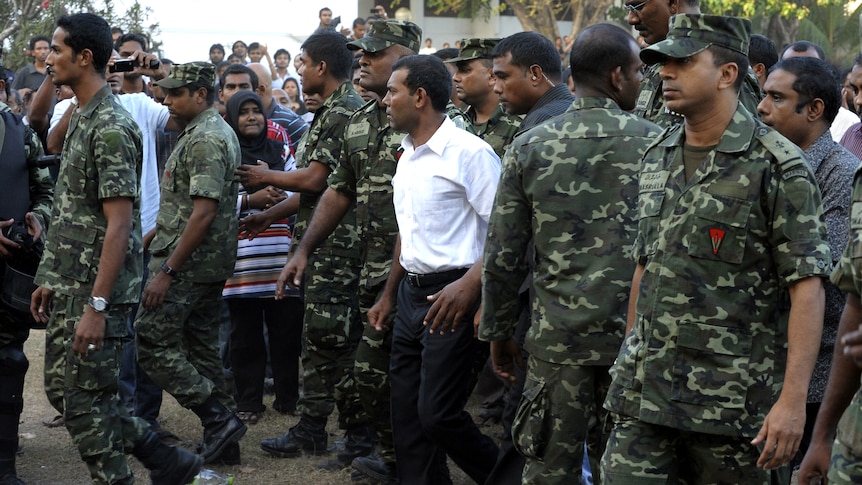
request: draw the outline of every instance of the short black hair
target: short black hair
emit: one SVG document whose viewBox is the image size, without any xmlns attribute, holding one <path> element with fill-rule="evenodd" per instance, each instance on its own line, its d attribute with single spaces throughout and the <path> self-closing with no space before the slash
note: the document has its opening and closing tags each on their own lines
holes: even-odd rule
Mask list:
<svg viewBox="0 0 862 485">
<path fill-rule="evenodd" d="M 211 45 L 209 49 L 209 53 L 211 54 L 212 52 L 217 50 L 222 52 L 223 56 L 225 54 L 225 50 L 222 44 L 218 43 L 216 43 Z"/>
<path fill-rule="evenodd" d="M 248 50 L 249 52 L 256 49 L 260 48 L 260 43 L 256 42 L 252 42 L 252 43 L 248 45 Z"/>
<path fill-rule="evenodd" d="M 247 45 L 244 41 L 240 40 L 236 40 L 232 45 L 232 52 L 236 47 L 238 43 L 247 49 L 248 47 Z"/>
<path fill-rule="evenodd" d="M 774 65 L 778 62 L 779 58 L 776 46 L 774 42 L 766 36 L 759 34 L 753 34 L 750 38 L 750 42 L 748 56 L 751 65 L 759 64 L 763 64 L 768 71 Z"/>
<path fill-rule="evenodd" d="M 321 31 L 313 34 L 305 40 L 301 47 L 309 58 L 315 63 L 324 62 L 327 64 L 327 68 L 333 77 L 337 79 L 351 79 L 351 68 L 353 60 L 353 54 L 347 47 L 347 38 L 343 35 L 334 31 Z"/>
<path fill-rule="evenodd" d="M 854 66 L 862 66 L 862 53 L 860 53 L 856 55 L 853 62 L 853 67 L 851 67 L 851 71 Z"/>
<path fill-rule="evenodd" d="M 432 55 L 444 61 L 458 57 L 459 50 L 455 48 L 443 48 L 439 49 L 434 53 Z"/>
<path fill-rule="evenodd" d="M 196 92 L 199 89 L 206 89 L 206 95 L 205 99 L 208 106 L 212 106 L 214 104 L 216 91 L 212 85 L 199 82 L 195 81 L 186 85 L 189 90 L 189 94 Z"/>
<path fill-rule="evenodd" d="M 117 40 L 114 45 L 114 49 L 119 50 L 120 46 L 126 42 L 133 41 L 139 43 L 145 53 L 149 51 L 148 42 L 147 38 L 141 34 L 135 33 L 128 33 L 120 36 Z"/>
<path fill-rule="evenodd" d="M 249 74 L 252 90 L 256 90 L 259 85 L 259 79 L 256 73 L 251 69 L 245 65 L 241 64 L 231 64 L 223 73 L 219 80 L 219 85 L 224 87 L 226 76 L 233 74 Z"/>
<path fill-rule="evenodd" d="M 367 23 L 365 19 L 361 17 L 359 17 L 355 19 L 352 24 L 352 28 L 354 28 L 358 26 L 359 25 L 366 25 L 366 23 Z"/>
<path fill-rule="evenodd" d="M 51 38 L 47 36 L 43 35 L 37 35 L 33 37 L 32 37 L 29 42 L 29 48 L 30 50 L 34 50 L 37 42 L 42 41 L 47 42 L 50 48 L 51 40 Z"/>
<path fill-rule="evenodd" d="M 805 40 L 800 40 L 787 45 L 782 51 L 782 57 L 787 51 L 791 49 L 795 52 L 804 52 L 808 50 L 813 48 L 817 54 L 818 58 L 822 60 L 826 60 L 826 56 L 825 52 L 822 47 L 815 43 Z"/>
<path fill-rule="evenodd" d="M 571 48 L 570 59 L 571 76 L 575 85 L 592 86 L 599 87 L 604 85 L 607 81 L 609 74 L 617 68 L 629 65 L 637 60 L 632 50 L 632 44 L 636 42 L 631 35 L 620 27 L 607 23 L 601 23 L 586 28 L 577 36 Z"/>
<path fill-rule="evenodd" d="M 410 94 L 414 94 L 418 88 L 424 89 L 428 96 L 435 111 L 443 114 L 449 101 L 452 90 L 452 77 L 442 60 L 434 56 L 424 55 L 412 55 L 400 59 L 395 62 L 392 68 L 393 73 L 400 69 L 408 70 L 404 83 L 409 90 Z"/>
<path fill-rule="evenodd" d="M 497 43 L 492 52 L 492 58 L 504 57 L 509 52 L 511 56 L 511 63 L 526 70 L 533 65 L 538 65 L 546 76 L 552 80 L 559 80 L 562 69 L 559 53 L 551 40 L 536 32 L 520 32 L 502 39 Z"/>
<path fill-rule="evenodd" d="M 824 115 L 831 126 L 841 106 L 840 84 L 837 79 L 835 70 L 824 60 L 808 57 L 792 57 L 781 61 L 770 69 L 770 73 L 780 69 L 794 75 L 796 78 L 792 85 L 793 90 L 800 96 L 796 108 L 798 114 L 811 101 L 818 98 L 824 102 Z"/>
<path fill-rule="evenodd" d="M 101 16 L 86 12 L 70 15 L 63 15 L 57 22 L 57 26 L 66 32 L 64 43 L 72 49 L 73 53 L 77 55 L 85 49 L 91 50 L 93 56 L 92 67 L 104 77 L 107 64 L 112 52 L 112 39 L 109 25 Z"/>
<path fill-rule="evenodd" d="M 332 12 L 332 10 L 331 9 L 327 7 L 324 7 L 319 10 L 319 17 L 321 16 L 324 11 L 329 11 L 331 14 Z"/>
<path fill-rule="evenodd" d="M 283 48 L 279 48 L 275 53 L 273 57 L 274 60 L 276 58 L 283 54 L 288 56 L 289 61 L 292 57 L 291 54 L 287 50 Z"/>
<path fill-rule="evenodd" d="M 749 61 L 748 56 L 727 48 L 713 44 L 708 47 L 713 56 L 713 66 L 718 67 L 728 63 L 735 63 L 738 67 L 738 72 L 737 77 L 734 83 L 734 88 L 738 94 L 741 89 L 748 72 L 749 66 Z"/>
<path fill-rule="evenodd" d="M 111 34 L 120 34 L 120 35 L 124 34 L 124 32 L 122 28 L 116 26 L 111 28 Z"/>
</svg>

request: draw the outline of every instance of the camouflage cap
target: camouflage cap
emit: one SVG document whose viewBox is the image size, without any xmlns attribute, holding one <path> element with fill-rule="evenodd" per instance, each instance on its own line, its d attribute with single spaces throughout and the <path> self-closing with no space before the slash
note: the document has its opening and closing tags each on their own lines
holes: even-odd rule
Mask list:
<svg viewBox="0 0 862 485">
<path fill-rule="evenodd" d="M 488 59 L 492 58 L 492 52 L 494 48 L 501 39 L 497 38 L 472 38 L 461 40 L 461 46 L 459 52 L 459 56 L 444 61 L 448 63 L 477 59 L 481 58 Z"/>
<path fill-rule="evenodd" d="M 193 62 L 184 64 L 173 65 L 169 76 L 153 83 L 163 88 L 170 89 L 178 88 L 194 82 L 199 82 L 214 88 L 215 84 L 215 66 L 207 62 Z"/>
<path fill-rule="evenodd" d="M 645 63 L 650 64 L 661 62 L 667 57 L 684 58 L 692 56 L 704 50 L 712 45 L 720 46 L 747 56 L 751 31 L 751 22 L 747 19 L 735 17 L 695 14 L 681 14 L 671 17 L 669 24 L 669 33 L 665 39 L 642 50 L 640 56 Z"/>
<path fill-rule="evenodd" d="M 422 35 L 422 29 L 414 23 L 408 21 L 394 20 L 376 20 L 372 21 L 364 37 L 347 43 L 348 49 L 355 50 L 361 50 L 371 52 L 378 52 L 394 45 L 401 45 L 410 49 L 414 52 L 418 52 Z"/>
</svg>

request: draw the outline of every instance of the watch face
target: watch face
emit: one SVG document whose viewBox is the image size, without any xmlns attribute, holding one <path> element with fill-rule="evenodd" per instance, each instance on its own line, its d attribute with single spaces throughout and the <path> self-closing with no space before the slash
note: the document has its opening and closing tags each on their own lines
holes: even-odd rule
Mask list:
<svg viewBox="0 0 862 485">
<path fill-rule="evenodd" d="M 89 303 L 95 311 L 100 312 L 104 312 L 107 307 L 107 301 L 102 298 L 91 298 Z"/>
</svg>

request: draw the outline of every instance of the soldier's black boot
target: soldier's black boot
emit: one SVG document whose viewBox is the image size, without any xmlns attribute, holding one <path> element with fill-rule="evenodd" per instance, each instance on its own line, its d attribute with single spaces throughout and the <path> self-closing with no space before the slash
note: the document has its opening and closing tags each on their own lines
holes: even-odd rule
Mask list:
<svg viewBox="0 0 862 485">
<path fill-rule="evenodd" d="M 203 458 L 182 448 L 169 446 L 163 443 L 157 434 L 151 431 L 147 431 L 143 438 L 134 444 L 133 454 L 150 472 L 150 477 L 152 485 L 183 485 L 191 483 L 200 470 L 203 464 Z"/>
<path fill-rule="evenodd" d="M 23 392 L 25 375 L 28 368 L 29 362 L 21 349 L 13 344 L 0 348 L 0 485 L 21 485 L 25 484 L 17 476 L 15 465 L 16 454 L 18 447 L 18 429 L 19 419 L 23 406 Z"/>
<path fill-rule="evenodd" d="M 360 425 L 347 430 L 344 449 L 339 452 L 336 458 L 321 463 L 318 467 L 325 470 L 334 471 L 340 470 L 349 467 L 355 458 L 369 455 L 373 452 L 375 443 L 375 434 L 370 425 Z"/>
<path fill-rule="evenodd" d="M 303 414 L 298 424 L 289 429 L 288 433 L 276 438 L 261 441 L 261 449 L 275 456 L 283 458 L 290 458 L 300 456 L 304 452 L 314 455 L 322 455 L 327 453 L 327 441 L 328 437 L 325 429 L 326 423 L 326 418 L 318 418 Z"/>
<path fill-rule="evenodd" d="M 238 442 L 247 431 L 247 426 L 238 418 L 234 412 L 224 406 L 215 397 L 211 396 L 203 404 L 190 408 L 199 417 L 204 428 L 204 438 L 199 450 L 200 455 L 204 458 L 204 463 L 211 463 L 219 459 L 223 452 L 234 443 Z"/>
</svg>

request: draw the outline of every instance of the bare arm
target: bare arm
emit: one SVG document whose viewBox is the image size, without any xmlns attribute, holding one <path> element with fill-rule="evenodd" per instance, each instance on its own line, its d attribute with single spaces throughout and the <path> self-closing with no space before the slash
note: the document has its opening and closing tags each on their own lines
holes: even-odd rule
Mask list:
<svg viewBox="0 0 862 485">
<path fill-rule="evenodd" d="M 298 212 L 300 197 L 300 193 L 294 193 L 288 198 L 283 200 L 274 206 L 264 211 L 246 217 L 240 220 L 240 230 L 245 232 L 248 237 L 252 239 L 265 230 L 273 223 L 278 220 L 292 216 Z"/>
<path fill-rule="evenodd" d="M 49 75 L 44 78 L 44 80 L 32 98 L 28 113 L 28 118 L 31 128 L 37 133 L 42 134 L 46 132 L 49 126 L 49 113 L 53 104 L 54 98 L 54 90 L 53 77 Z"/>
<path fill-rule="evenodd" d="M 130 236 L 133 226 L 133 199 L 122 197 L 103 199 L 102 207 L 107 223 L 103 247 L 99 258 L 97 275 L 91 292 L 91 296 L 110 298 L 112 294 L 116 281 L 124 264 Z M 105 314 L 96 312 L 87 306 L 76 328 L 73 346 L 73 350 L 78 353 L 85 353 L 88 344 L 93 343 L 97 348 L 101 348 L 105 330 Z"/>
<path fill-rule="evenodd" d="M 789 462 L 797 452 L 803 431 L 806 413 L 805 408 L 809 383 L 818 352 L 824 315 L 825 293 L 821 277 L 811 276 L 797 281 L 789 287 L 791 303 L 788 326 L 788 350 L 782 390 L 777 401 L 767 415 L 761 430 L 752 442 L 753 445 L 764 445 L 757 465 L 767 470 L 774 469 Z"/>
<path fill-rule="evenodd" d="M 75 109 L 77 109 L 77 105 L 73 103 L 69 107 L 53 130 L 49 130 L 47 141 L 46 152 L 54 154 L 61 153 L 64 145 L 65 139 L 70 123 L 71 117 Z"/>
<path fill-rule="evenodd" d="M 372 327 L 379 331 L 387 330 L 389 323 L 388 319 L 392 309 L 395 305 L 399 285 L 406 273 L 400 262 L 401 243 L 399 235 L 396 241 L 395 248 L 393 252 L 393 261 L 390 273 L 383 291 L 379 299 L 369 311 L 368 317 L 369 323 Z"/>
<path fill-rule="evenodd" d="M 312 161 L 307 167 L 286 172 L 268 169 L 266 163 L 259 162 L 257 166 L 251 165 L 240 165 L 237 169 L 236 174 L 243 185 L 247 187 L 258 187 L 268 185 L 295 192 L 317 193 L 325 189 L 327 179 L 331 171 L 328 166 L 320 162 Z"/>
<path fill-rule="evenodd" d="M 633 275 L 628 305 L 628 309 L 625 333 L 626 336 L 632 329 L 634 325 L 636 317 L 636 309 L 637 299 L 639 292 L 640 283 L 645 267 L 644 265 L 638 264 Z"/>
<path fill-rule="evenodd" d="M 193 209 L 186 226 L 182 233 L 175 249 L 164 263 L 171 268 L 180 268 L 196 248 L 200 246 L 218 212 L 218 200 L 196 196 L 193 200 Z M 146 309 L 151 310 L 161 306 L 172 280 L 165 272 L 159 271 L 155 276 L 151 278 L 144 292 L 142 303 Z"/>
<path fill-rule="evenodd" d="M 303 236 L 299 245 L 293 253 L 282 272 L 279 281 L 283 281 L 292 287 L 299 287 L 307 265 L 308 257 L 336 228 L 353 203 L 353 199 L 329 187 L 324 193 L 316 207 L 307 229 Z"/>
</svg>

